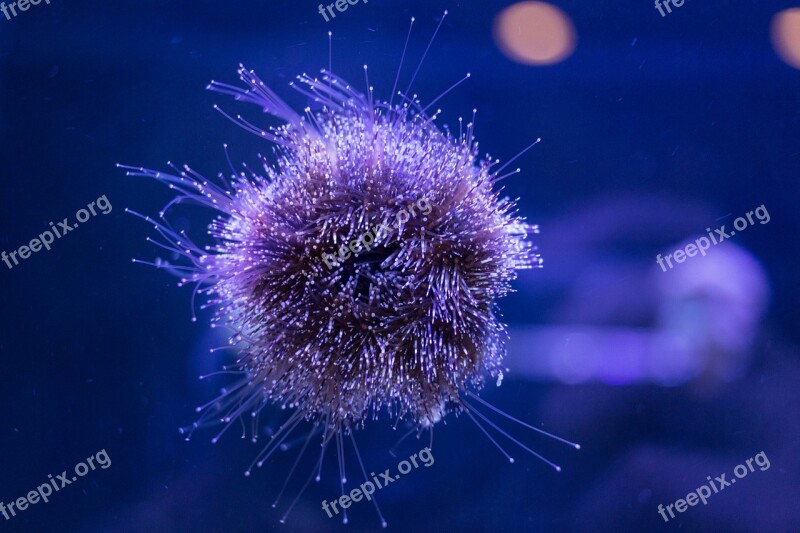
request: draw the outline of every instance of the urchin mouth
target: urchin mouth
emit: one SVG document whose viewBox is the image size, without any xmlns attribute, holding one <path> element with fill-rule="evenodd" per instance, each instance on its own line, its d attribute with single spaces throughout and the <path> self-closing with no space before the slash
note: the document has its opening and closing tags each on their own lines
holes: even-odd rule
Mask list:
<svg viewBox="0 0 800 533">
<path fill-rule="evenodd" d="M 347 286 L 355 277 L 355 286 L 353 290 L 353 299 L 364 303 L 368 303 L 371 286 L 389 270 L 383 266 L 387 259 L 394 255 L 401 247 L 400 243 L 395 242 L 385 245 L 379 245 L 352 256 L 340 264 L 343 285 Z"/>
</svg>

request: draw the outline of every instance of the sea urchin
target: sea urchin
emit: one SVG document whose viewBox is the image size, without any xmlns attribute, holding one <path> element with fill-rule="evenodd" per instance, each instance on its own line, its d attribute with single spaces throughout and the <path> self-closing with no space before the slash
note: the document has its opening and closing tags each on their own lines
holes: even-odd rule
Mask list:
<svg viewBox="0 0 800 533">
<path fill-rule="evenodd" d="M 294 412 L 256 459 L 259 465 L 303 419 L 323 428 L 323 449 L 334 435 L 341 449 L 341 437 L 384 410 L 392 417 L 409 417 L 419 429 L 431 427 L 448 412 L 468 409 L 463 397 L 489 377 L 501 379 L 505 329 L 498 316 L 495 300 L 507 294 L 518 271 L 541 263 L 526 237 L 537 230 L 516 215 L 514 202 L 494 190 L 502 168 L 488 158 L 479 159 L 471 121 L 457 136 L 438 128 L 415 97 L 400 93 L 401 103 L 375 101 L 371 86 L 363 95 L 327 69 L 318 79 L 303 75 L 294 87 L 318 105 L 298 115 L 251 71 L 242 66 L 237 71 L 245 88 L 212 82 L 211 89 L 257 105 L 283 125 L 262 130 L 239 116 L 229 118 L 275 145 L 275 161 L 262 157 L 263 174 L 246 169 L 214 184 L 186 166 L 170 174 L 125 166 L 131 175 L 154 177 L 179 193 L 156 221 L 147 217 L 165 241 L 161 245 L 185 259 L 181 265 L 159 261 L 154 265 L 168 269 L 207 297 L 216 310 L 214 322 L 232 329 L 230 343 L 240 354 L 234 368 L 243 379 L 208 406 L 195 427 L 221 421 L 229 425 L 248 412 L 255 418 L 264 405 L 278 403 Z M 184 233 L 174 231 L 164 217 L 166 209 L 179 202 L 193 202 L 218 211 L 208 230 L 215 244 L 200 250 Z"/>
</svg>

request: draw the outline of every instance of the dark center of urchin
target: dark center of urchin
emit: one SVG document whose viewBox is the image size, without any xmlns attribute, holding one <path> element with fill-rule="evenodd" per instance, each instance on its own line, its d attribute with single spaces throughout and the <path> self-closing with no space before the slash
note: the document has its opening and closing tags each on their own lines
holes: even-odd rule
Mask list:
<svg viewBox="0 0 800 533">
<path fill-rule="evenodd" d="M 400 249 L 400 244 L 395 242 L 377 246 L 368 251 L 364 250 L 350 257 L 340 265 L 341 284 L 346 288 L 355 277 L 355 286 L 352 293 L 353 301 L 366 304 L 369 300 L 370 288 L 386 278 L 389 273 L 389 269 L 384 267 L 385 262 Z"/>
</svg>

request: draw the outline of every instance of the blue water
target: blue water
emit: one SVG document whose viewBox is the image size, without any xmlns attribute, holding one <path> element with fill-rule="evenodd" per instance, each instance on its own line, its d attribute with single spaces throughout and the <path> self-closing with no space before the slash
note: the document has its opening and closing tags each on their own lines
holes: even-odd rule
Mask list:
<svg viewBox="0 0 800 533">
<path fill-rule="evenodd" d="M 173 197 L 155 181 L 126 177 L 116 162 L 158 168 L 186 162 L 209 176 L 228 169 L 222 145 L 228 142 L 231 160 L 257 166 L 256 153 L 271 153 L 270 145 L 234 126 L 212 108 L 216 102 L 235 114 L 243 108 L 203 89 L 211 79 L 234 83 L 237 64 L 247 64 L 298 109 L 309 103 L 286 86 L 296 75 L 328 66 L 328 30 L 333 31 L 333 70 L 361 87 L 365 62 L 379 97 L 390 94 L 411 15 L 416 17 L 401 86 L 408 82 L 444 9 L 450 10 L 413 87 L 428 102 L 469 71 L 472 77 L 440 102 L 442 122 L 455 127 L 477 107 L 476 133 L 482 152 L 507 160 L 539 136 L 542 142 L 515 162 L 523 171 L 502 183 L 529 222 L 539 224 L 544 269 L 523 272 L 500 305 L 510 329 L 508 367 L 501 388 L 490 383 L 482 397 L 522 420 L 582 444 L 580 452 L 508 423 L 515 437 L 563 467 L 559 474 L 506 440 L 517 461 L 512 466 L 467 417 L 450 417 L 435 429 L 433 466 L 414 471 L 376 494 L 391 531 L 743 531 L 800 531 L 800 423 L 797 259 L 800 73 L 779 59 L 769 41 L 770 19 L 791 3 L 687 2 L 665 18 L 649 2 L 558 2 L 576 26 L 576 53 L 557 66 L 533 67 L 512 63 L 494 46 L 491 21 L 510 1 L 361 1 L 327 23 L 312 2 L 237 1 L 119 2 L 49 0 L 0 21 L 0 249 L 10 253 L 104 195 L 113 209 L 95 216 L 12 268 L 0 262 L 0 501 L 7 505 L 104 449 L 111 466 L 96 469 L 0 524 L 3 531 L 375 531 L 381 525 L 368 501 L 352 504 L 348 526 L 326 516 L 320 502 L 339 496 L 334 456 L 327 457 L 322 481 L 308 487 L 284 525 L 278 520 L 305 483 L 307 468 L 293 476 L 278 509 L 271 508 L 298 450 L 281 452 L 247 479 L 242 474 L 260 448 L 241 438 L 238 424 L 213 446 L 214 429 L 199 431 L 186 443 L 177 430 L 195 419 L 194 410 L 231 382 L 196 379 L 228 362 L 223 353 L 208 354 L 223 338 L 208 330 L 208 311 L 191 322 L 190 287 L 179 289 L 166 273 L 130 261 L 159 255 L 145 240 L 153 228 L 124 212 L 125 207 L 153 215 Z M 427 433 L 403 442 L 395 458 L 387 451 L 402 434 L 386 419 L 357 434 L 367 468 L 380 473 L 428 444 Z M 663 273 L 655 256 L 668 254 L 763 205 L 771 217 Z M 763 451 L 770 463 L 665 523 L 657 508 L 677 500 Z M 177 220 L 180 229 L 203 231 L 209 217 L 189 207 Z M 349 455 L 351 484 L 362 478 Z"/>
</svg>

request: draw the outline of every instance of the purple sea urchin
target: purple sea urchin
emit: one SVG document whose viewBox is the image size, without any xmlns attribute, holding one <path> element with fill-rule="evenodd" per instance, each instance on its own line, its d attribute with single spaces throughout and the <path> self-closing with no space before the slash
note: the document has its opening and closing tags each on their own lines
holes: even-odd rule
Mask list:
<svg viewBox="0 0 800 533">
<path fill-rule="evenodd" d="M 515 214 L 514 202 L 492 189 L 502 177 L 496 161 L 479 158 L 471 122 L 455 136 L 439 129 L 414 97 L 397 104 L 374 100 L 371 86 L 363 95 L 326 69 L 319 80 L 303 74 L 296 89 L 321 105 L 321 111 L 297 114 L 254 74 L 242 66 L 238 72 L 245 89 L 213 81 L 209 88 L 257 105 L 284 124 L 264 131 L 239 116 L 231 119 L 276 145 L 276 162 L 263 161 L 263 175 L 247 170 L 215 184 L 186 167 L 170 174 L 126 166 L 130 174 L 157 178 L 179 193 L 161 214 L 175 203 L 190 201 L 217 210 L 218 216 L 208 227 L 215 244 L 202 250 L 167 223 L 146 218 L 166 241 L 161 245 L 185 258 L 185 264 L 155 263 L 181 277 L 182 284 L 194 284 L 216 309 L 214 323 L 232 328 L 230 343 L 241 353 L 234 368 L 243 375 L 242 381 L 209 405 L 195 427 L 222 421 L 226 428 L 240 416 L 251 413 L 255 437 L 257 413 L 270 402 L 295 410 L 255 460 L 260 465 L 303 419 L 315 422 L 312 434 L 322 425 L 324 447 L 335 437 L 341 453 L 342 437 L 382 410 L 397 418 L 408 416 L 421 428 L 431 427 L 448 412 L 471 409 L 464 399 L 488 377 L 501 378 L 505 331 L 494 301 L 508 293 L 517 271 L 540 264 L 526 237 L 537 230 Z M 376 226 L 393 231 L 373 231 Z"/>
</svg>

